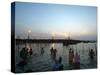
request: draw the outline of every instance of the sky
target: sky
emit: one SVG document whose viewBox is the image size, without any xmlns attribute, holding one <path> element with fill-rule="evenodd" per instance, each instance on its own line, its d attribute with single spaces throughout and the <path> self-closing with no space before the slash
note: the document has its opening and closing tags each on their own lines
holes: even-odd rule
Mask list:
<svg viewBox="0 0 100 75">
<path fill-rule="evenodd" d="M 28 38 L 27 37 L 29 34 L 30 38 L 45 39 L 51 38 L 53 36 L 55 38 L 67 38 L 69 36 L 74 39 L 89 40 L 96 40 L 97 38 L 97 7 L 91 6 L 85 6 L 71 5 L 55 4 L 51 4 L 35 3 L 30 3 L 16 2 L 15 9 L 15 33 L 16 37 L 19 36 L 24 38 Z"/>
</svg>

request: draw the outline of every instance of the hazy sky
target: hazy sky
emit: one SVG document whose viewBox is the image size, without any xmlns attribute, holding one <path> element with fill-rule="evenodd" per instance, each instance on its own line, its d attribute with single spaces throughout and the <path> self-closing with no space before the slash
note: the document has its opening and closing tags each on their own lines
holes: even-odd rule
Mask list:
<svg viewBox="0 0 100 75">
<path fill-rule="evenodd" d="M 86 39 L 96 40 L 97 36 L 97 9 L 96 7 L 84 6 L 69 5 L 53 4 L 47 4 L 31 3 L 21 3 L 17 2 L 15 8 L 15 26 L 16 36 L 22 36 L 27 37 L 28 31 L 32 31 L 30 33 L 31 38 L 51 38 L 51 37 L 53 34 L 55 38 L 64 38 L 70 35 L 72 39 L 79 39 L 88 40 Z"/>
</svg>

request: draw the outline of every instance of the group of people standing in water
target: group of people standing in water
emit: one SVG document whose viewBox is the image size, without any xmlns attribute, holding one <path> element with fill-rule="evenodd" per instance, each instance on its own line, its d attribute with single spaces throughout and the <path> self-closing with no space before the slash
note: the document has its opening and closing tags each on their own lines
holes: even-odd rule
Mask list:
<svg viewBox="0 0 100 75">
<path fill-rule="evenodd" d="M 26 59 L 27 59 L 29 55 L 30 57 L 33 53 L 33 51 L 31 47 L 29 48 L 25 47 L 21 49 L 23 50 L 20 51 L 20 57 L 25 60 Z"/>
<path fill-rule="evenodd" d="M 57 49 L 53 49 L 53 46 L 50 50 L 51 54 L 51 58 L 53 59 L 54 63 L 52 69 L 53 71 L 62 70 L 63 70 L 62 57 L 60 55 L 59 59 L 55 58 L 57 57 Z"/>
<path fill-rule="evenodd" d="M 79 69 L 80 67 L 80 56 L 77 51 L 74 55 L 74 51 L 70 48 L 69 51 L 69 56 L 68 54 L 69 60 L 69 65 L 73 67 L 73 69 Z M 56 49 L 51 48 L 51 55 L 54 59 L 55 63 L 53 69 L 54 70 L 63 70 L 63 66 L 64 67 L 62 63 L 62 57 L 60 56 L 58 60 L 56 59 L 57 51 Z"/>
<path fill-rule="evenodd" d="M 80 56 L 78 52 L 76 51 L 75 53 L 74 51 L 71 47 L 69 50 L 69 56 L 68 54 L 69 60 L 69 66 L 72 66 L 72 69 L 80 69 Z M 53 58 L 55 62 L 55 64 L 53 68 L 53 70 L 63 70 L 62 57 L 60 56 L 58 60 L 56 59 L 57 51 L 56 49 L 53 49 L 53 46 L 50 51 L 51 51 L 51 55 Z M 89 58 L 90 60 L 94 60 L 95 53 L 92 48 L 90 51 L 89 49 Z"/>
<path fill-rule="evenodd" d="M 73 69 L 79 69 L 80 67 L 80 56 L 77 51 L 75 53 L 74 51 L 71 47 L 69 50 L 69 56 L 68 54 L 69 60 L 68 58 L 69 62 L 69 65 L 73 67 Z M 59 70 L 63 70 L 64 69 L 64 65 L 62 63 L 62 57 L 60 56 L 57 60 L 57 49 L 54 49 L 53 46 L 50 50 L 50 54 L 53 60 L 54 60 L 54 64 L 52 68 L 53 71 Z M 20 51 L 20 56 L 23 60 L 21 62 L 20 61 L 18 65 L 21 66 L 23 66 L 27 64 L 27 61 L 28 57 L 33 55 L 33 51 L 31 47 L 29 48 L 25 47 L 21 49 L 23 50 Z M 93 61 L 95 53 L 94 52 L 92 48 L 89 52 L 89 56 L 91 60 L 92 59 Z M 40 53 L 42 56 L 43 56 L 45 52 L 44 48 L 41 48 Z"/>
<path fill-rule="evenodd" d="M 74 55 L 74 52 L 70 47 L 69 52 L 69 64 L 73 66 L 73 68 L 77 69 L 80 68 L 80 56 L 77 51 Z"/>
<path fill-rule="evenodd" d="M 53 47 L 50 49 L 52 58 L 55 59 L 56 58 L 57 50 L 55 49 L 53 49 Z"/>
<path fill-rule="evenodd" d="M 24 66 L 27 65 L 28 61 L 30 56 L 32 56 L 33 52 L 32 48 L 27 48 L 26 45 L 23 49 L 22 47 L 22 51 L 21 49 L 19 56 L 20 54 L 21 59 L 22 59 L 17 65 L 23 69 L 24 69 Z"/>
</svg>

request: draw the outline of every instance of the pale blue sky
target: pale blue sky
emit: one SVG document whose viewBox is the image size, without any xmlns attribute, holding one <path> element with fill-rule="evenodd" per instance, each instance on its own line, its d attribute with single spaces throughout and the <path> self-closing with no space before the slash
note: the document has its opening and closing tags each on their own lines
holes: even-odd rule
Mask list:
<svg viewBox="0 0 100 75">
<path fill-rule="evenodd" d="M 32 38 L 32 36 L 36 38 L 51 38 L 51 34 L 54 32 L 57 38 L 58 37 L 64 38 L 63 33 L 70 33 L 70 36 L 74 39 L 90 39 L 95 40 L 97 37 L 97 9 L 96 7 L 84 6 L 69 5 L 53 4 L 49 4 L 33 3 L 29 3 L 17 2 L 15 8 L 15 14 L 16 12 L 15 19 L 15 24 L 16 36 L 23 36 L 27 37 L 27 34 L 30 29 L 31 31 L 30 35 Z M 61 34 L 63 35 L 60 35 Z"/>
</svg>

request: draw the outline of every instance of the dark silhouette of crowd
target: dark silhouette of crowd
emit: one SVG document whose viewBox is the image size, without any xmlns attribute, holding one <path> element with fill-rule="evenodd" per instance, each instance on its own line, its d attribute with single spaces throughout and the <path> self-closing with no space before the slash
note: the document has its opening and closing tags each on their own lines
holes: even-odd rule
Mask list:
<svg viewBox="0 0 100 75">
<path fill-rule="evenodd" d="M 56 49 L 52 47 L 51 46 L 50 53 L 51 59 L 53 60 L 54 64 L 52 62 L 53 66 L 52 69 L 53 71 L 62 70 L 64 69 L 64 66 L 62 62 L 63 60 L 61 55 L 57 60 L 57 49 Z M 69 53 L 68 58 L 69 56 L 68 61 L 69 59 L 69 65 L 72 66 L 72 69 L 80 69 L 80 56 L 78 52 L 76 51 L 75 53 L 74 50 L 75 49 L 69 48 Z M 33 51 L 31 47 L 27 48 L 26 46 L 23 48 L 22 49 L 20 52 L 20 56 L 22 59 L 23 60 L 19 62 L 18 65 L 18 66 L 23 67 L 28 63 L 29 56 L 32 56 L 33 55 Z M 89 56 L 91 60 L 93 60 L 95 55 L 94 51 L 93 50 L 92 48 L 89 52 Z M 43 47 L 42 47 L 40 51 L 40 53 L 43 57 L 45 51 Z M 33 71 L 30 69 L 28 71 L 27 69 L 27 73 L 29 71 Z"/>
</svg>

